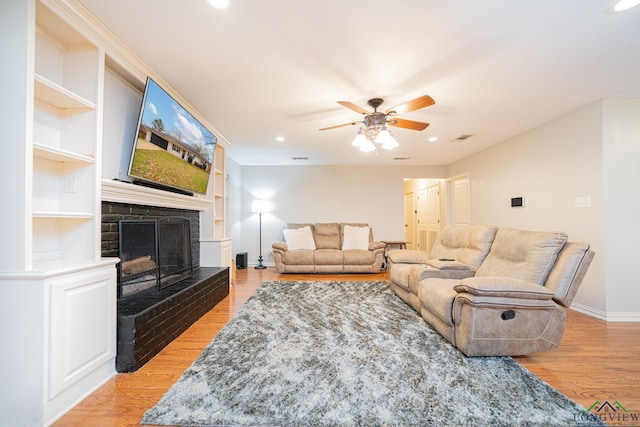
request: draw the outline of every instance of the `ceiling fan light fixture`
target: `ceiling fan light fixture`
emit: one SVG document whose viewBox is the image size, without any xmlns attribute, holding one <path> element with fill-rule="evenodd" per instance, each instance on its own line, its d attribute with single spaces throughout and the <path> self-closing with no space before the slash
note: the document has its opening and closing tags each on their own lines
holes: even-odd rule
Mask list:
<svg viewBox="0 0 640 427">
<path fill-rule="evenodd" d="M 360 129 L 360 130 L 354 139 L 352 143 L 353 147 L 361 147 L 362 145 L 367 143 L 368 141 L 362 129 Z"/>
<path fill-rule="evenodd" d="M 398 147 L 399 145 L 398 143 L 389 131 L 384 127 L 377 135 L 374 142 L 378 144 L 381 144 L 381 148 L 386 149 L 392 149 Z"/>
<path fill-rule="evenodd" d="M 394 137 L 390 135 L 390 139 L 386 141 L 382 144 L 381 148 L 384 149 L 390 150 L 398 147 L 400 145 L 399 144 Z"/>
<path fill-rule="evenodd" d="M 363 115 L 363 120 L 359 122 L 352 122 L 321 128 L 318 130 L 323 131 L 361 123 L 362 125 L 352 143 L 353 146 L 364 152 L 370 152 L 375 151 L 377 156 L 380 148 L 389 150 L 397 147 L 400 145 L 387 129 L 387 125 L 392 126 L 419 131 L 426 129 L 429 125 L 429 123 L 395 117 L 397 113 L 406 113 L 427 107 L 436 103 L 428 94 L 422 96 L 389 109 L 386 112 L 378 111 L 378 107 L 384 102 L 382 98 L 373 98 L 369 100 L 367 104 L 373 109 L 373 112 L 347 101 L 336 101 L 341 105 Z"/>
<path fill-rule="evenodd" d="M 359 147 L 360 151 L 365 152 L 371 152 L 376 150 L 376 148 L 374 144 L 372 142 L 365 138 L 365 142 Z"/>
<path fill-rule="evenodd" d="M 380 130 L 374 140 L 374 142 L 379 144 L 383 144 L 389 141 L 392 137 L 389 131 L 385 128 L 381 129 L 383 130 Z"/>
</svg>

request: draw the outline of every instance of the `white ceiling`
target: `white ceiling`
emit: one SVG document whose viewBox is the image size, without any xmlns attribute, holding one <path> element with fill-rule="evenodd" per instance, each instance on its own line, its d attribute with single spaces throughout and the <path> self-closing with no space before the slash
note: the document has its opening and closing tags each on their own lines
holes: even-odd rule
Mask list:
<svg viewBox="0 0 640 427">
<path fill-rule="evenodd" d="M 401 0 L 392 2 L 380 0 L 231 0 L 228 10 L 216 10 L 204 0 L 79 0 L 195 108 L 231 143 L 226 153 L 241 165 L 446 165 L 602 98 L 640 98 L 640 6 L 623 13 L 610 13 L 615 0 Z M 364 106 L 371 97 L 385 98 L 382 110 L 428 93 L 437 104 L 399 117 L 432 123 L 423 132 L 394 128 L 399 149 L 364 154 L 350 145 L 358 127 L 352 126 L 321 132 L 317 129 L 360 119 L 358 114 L 335 103 L 340 99 Z M 475 135 L 463 143 L 451 141 L 463 134 Z M 435 144 L 426 141 L 431 135 L 440 138 Z M 277 134 L 286 137 L 286 142 L 275 142 Z M 309 157 L 302 162 L 291 157 Z M 392 160 L 396 157 L 411 157 L 407 160 Z"/>
</svg>

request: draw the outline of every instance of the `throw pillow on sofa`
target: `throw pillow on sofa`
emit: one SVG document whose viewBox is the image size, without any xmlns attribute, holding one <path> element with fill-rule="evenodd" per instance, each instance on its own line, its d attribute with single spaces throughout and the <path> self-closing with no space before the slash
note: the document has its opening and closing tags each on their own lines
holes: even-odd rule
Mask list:
<svg viewBox="0 0 640 427">
<path fill-rule="evenodd" d="M 368 250 L 369 241 L 370 229 L 369 227 L 357 227 L 346 225 L 344 228 L 344 234 L 343 239 L 342 250 L 348 250 L 352 249 L 363 250 Z"/>
<path fill-rule="evenodd" d="M 306 226 L 301 228 L 295 229 L 284 229 L 283 232 L 286 244 L 289 250 L 316 250 L 315 242 L 311 230 L 310 226 Z"/>
</svg>

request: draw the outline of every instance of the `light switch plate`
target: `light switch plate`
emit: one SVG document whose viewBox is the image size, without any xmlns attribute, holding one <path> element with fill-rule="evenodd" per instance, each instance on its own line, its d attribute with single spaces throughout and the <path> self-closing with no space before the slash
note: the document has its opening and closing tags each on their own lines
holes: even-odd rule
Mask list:
<svg viewBox="0 0 640 427">
<path fill-rule="evenodd" d="M 575 197 L 575 207 L 578 208 L 590 208 L 591 206 L 591 197 L 589 196 L 579 196 Z"/>
<path fill-rule="evenodd" d="M 64 192 L 67 193 L 76 193 L 77 191 L 77 177 L 75 173 L 68 173 L 64 178 Z"/>
</svg>

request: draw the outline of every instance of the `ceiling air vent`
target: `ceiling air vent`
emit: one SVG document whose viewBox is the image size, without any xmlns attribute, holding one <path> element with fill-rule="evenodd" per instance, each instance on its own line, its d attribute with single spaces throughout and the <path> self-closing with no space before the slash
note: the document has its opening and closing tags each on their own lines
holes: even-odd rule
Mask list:
<svg viewBox="0 0 640 427">
<path fill-rule="evenodd" d="M 402 161 L 406 160 L 410 160 L 412 158 L 410 157 L 394 157 L 393 160 Z"/>
<path fill-rule="evenodd" d="M 300 161 L 304 160 L 308 160 L 309 158 L 310 157 L 302 156 L 295 156 L 291 158 L 293 159 L 292 160 Z"/>
<path fill-rule="evenodd" d="M 456 138 L 452 140 L 455 141 L 459 142 L 464 141 L 473 136 L 475 135 L 473 134 L 463 134 L 459 136 Z"/>
</svg>

